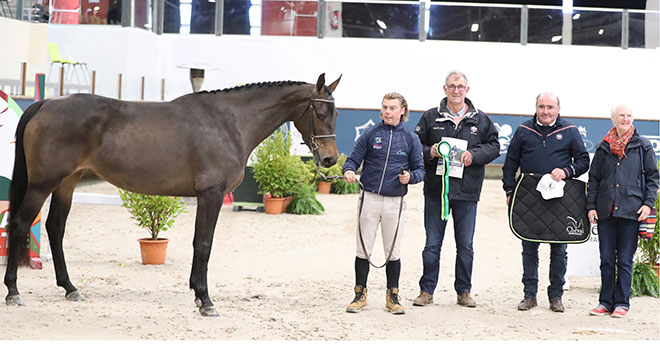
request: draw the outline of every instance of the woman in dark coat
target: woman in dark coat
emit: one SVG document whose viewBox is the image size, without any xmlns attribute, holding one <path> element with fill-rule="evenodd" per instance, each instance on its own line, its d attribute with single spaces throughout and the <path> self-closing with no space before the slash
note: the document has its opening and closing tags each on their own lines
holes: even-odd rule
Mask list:
<svg viewBox="0 0 660 345">
<path fill-rule="evenodd" d="M 589 311 L 591 315 L 608 315 L 619 318 L 626 316 L 630 305 L 629 300 L 632 278 L 633 257 L 637 247 L 639 223 L 647 218 L 657 198 L 659 177 L 655 153 L 649 140 L 639 135 L 633 124 L 632 110 L 624 105 L 613 108 L 611 115 L 614 126 L 597 147 L 589 172 L 588 195 L 587 207 L 589 220 L 594 224 L 598 223 L 599 249 L 600 253 L 601 287 L 598 306 Z M 642 190 L 642 158 L 645 171 L 645 186 Z M 619 270 L 617 275 L 615 267 Z"/>
</svg>

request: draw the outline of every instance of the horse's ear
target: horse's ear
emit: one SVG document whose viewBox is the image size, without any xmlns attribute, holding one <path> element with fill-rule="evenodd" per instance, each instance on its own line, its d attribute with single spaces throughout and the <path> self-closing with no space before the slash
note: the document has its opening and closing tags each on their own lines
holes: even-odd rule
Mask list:
<svg viewBox="0 0 660 345">
<path fill-rule="evenodd" d="M 333 92 L 335 91 L 336 87 L 341 79 L 341 78 L 343 74 L 338 78 L 338 79 L 328 86 L 332 93 Z"/>
<path fill-rule="evenodd" d="M 316 93 L 319 94 L 322 90 L 325 85 L 325 73 L 322 73 L 318 78 L 316 85 Z"/>
</svg>

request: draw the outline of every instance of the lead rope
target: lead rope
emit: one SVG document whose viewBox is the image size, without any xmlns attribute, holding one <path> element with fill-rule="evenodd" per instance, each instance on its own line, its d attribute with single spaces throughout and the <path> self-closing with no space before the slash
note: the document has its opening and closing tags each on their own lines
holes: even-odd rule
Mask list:
<svg viewBox="0 0 660 345">
<path fill-rule="evenodd" d="M 367 254 L 366 247 L 364 243 L 362 235 L 360 222 L 361 216 L 364 200 L 364 187 L 360 181 L 358 181 L 362 188 L 362 192 L 360 197 L 360 201 L 358 217 L 358 232 L 363 253 L 368 257 L 366 258 L 370 265 L 376 268 L 382 268 L 390 261 L 398 235 L 399 228 L 402 211 L 403 202 L 405 190 L 405 187 L 402 183 L 401 188 L 400 205 L 398 214 L 397 225 L 391 246 L 387 257 L 385 261 L 382 265 L 378 266 L 374 264 L 371 260 L 371 254 Z M 404 168 L 400 168 L 402 172 Z M 382 230 L 382 224 L 381 226 L 381 232 Z"/>
</svg>

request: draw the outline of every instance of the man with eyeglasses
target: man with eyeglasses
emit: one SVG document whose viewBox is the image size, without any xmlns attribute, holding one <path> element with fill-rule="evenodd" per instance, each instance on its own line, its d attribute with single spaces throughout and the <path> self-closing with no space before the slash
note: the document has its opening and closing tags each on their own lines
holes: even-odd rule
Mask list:
<svg viewBox="0 0 660 345">
<path fill-rule="evenodd" d="M 446 96 L 440 103 L 439 107 L 430 109 L 424 113 L 415 130 L 422 144 L 425 164 L 424 194 L 425 202 L 424 219 L 426 234 L 425 248 L 422 253 L 423 261 L 423 274 L 419 282 L 420 294 L 413 302 L 413 306 L 425 306 L 433 303 L 433 294 L 438 282 L 440 263 L 440 253 L 448 217 L 443 217 L 442 213 L 443 207 L 448 207 L 453 219 L 456 248 L 456 259 L 454 288 L 457 294 L 457 304 L 467 307 L 476 307 L 476 301 L 470 296 L 473 259 L 473 239 L 475 230 L 477 206 L 482 187 L 486 165 L 499 156 L 498 132 L 490 118 L 483 112 L 477 109 L 470 100 L 466 97 L 470 89 L 467 84 L 467 77 L 462 72 L 452 71 L 447 75 L 443 89 Z M 438 150 L 438 145 L 442 142 L 448 142 L 451 149 L 445 154 L 451 166 L 446 169 Z M 448 185 L 442 186 L 448 173 Z M 443 191 L 447 191 L 448 186 L 448 198 L 443 197 Z"/>
<path fill-rule="evenodd" d="M 576 126 L 560 118 L 559 114 L 560 108 L 559 98 L 552 93 L 546 92 L 538 95 L 536 101 L 536 112 L 533 117 L 520 125 L 512 137 L 503 167 L 503 188 L 506 193 L 506 201 L 509 206 L 516 183 L 516 173 L 520 167 L 521 173 L 551 174 L 552 179 L 556 181 L 579 176 L 589 169 L 589 157 L 580 134 Z M 564 312 L 565 308 L 562 302 L 563 290 L 567 265 L 566 243 L 550 243 L 550 259 L 549 276 L 550 284 L 548 288 L 549 308 L 554 312 Z M 525 311 L 537 306 L 538 274 L 538 250 L 540 243 L 522 240 L 522 252 L 524 295 L 523 299 L 518 305 L 518 310 Z"/>
</svg>

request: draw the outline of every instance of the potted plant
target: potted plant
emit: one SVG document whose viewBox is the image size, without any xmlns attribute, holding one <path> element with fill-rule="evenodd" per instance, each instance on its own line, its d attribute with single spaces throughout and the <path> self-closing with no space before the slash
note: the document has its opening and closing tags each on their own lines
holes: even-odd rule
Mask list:
<svg viewBox="0 0 660 345">
<path fill-rule="evenodd" d="M 660 264 L 660 222 L 656 222 L 653 235 L 650 239 L 644 239 L 640 238 L 638 241 L 638 255 L 633 266 L 633 273 L 631 291 L 631 296 L 649 295 L 657 298 L 660 297 Z M 655 206 L 657 210 L 660 205 L 660 196 L 656 201 Z"/>
<path fill-rule="evenodd" d="M 119 189 L 120 197 L 122 201 L 122 206 L 126 208 L 139 226 L 146 229 L 150 233 L 150 237 L 139 239 L 143 264 L 159 265 L 164 263 L 166 258 L 166 252 L 169 239 L 159 237 L 160 232 L 166 231 L 172 227 L 176 216 L 185 211 L 185 204 L 177 197 L 149 195 L 145 195 Z"/>
<path fill-rule="evenodd" d="M 309 183 L 299 184 L 297 187 L 292 200 L 287 209 L 287 213 L 298 214 L 320 214 L 324 212 L 324 207 L 316 198 L 315 193 L 316 189 L 314 185 Z"/>
<path fill-rule="evenodd" d="M 317 167 L 313 161 L 308 161 L 306 164 L 308 171 L 312 171 L 313 177 L 312 181 L 317 187 L 318 193 L 323 194 L 329 194 L 331 190 L 332 180 L 328 180 L 324 177 L 327 177 L 341 175 L 341 166 L 336 164 L 330 168 Z M 339 166 L 339 170 L 338 173 L 332 169 Z"/>
<path fill-rule="evenodd" d="M 292 196 L 296 186 L 302 183 L 306 177 L 306 173 L 304 165 L 299 157 L 290 155 L 291 140 L 291 136 L 285 136 L 282 131 L 276 131 L 259 145 L 255 151 L 255 164 L 253 165 L 254 177 L 259 186 L 259 191 L 264 197 L 265 209 L 267 214 L 277 214 L 281 213 L 283 209 L 286 209 L 285 198 Z"/>
</svg>

